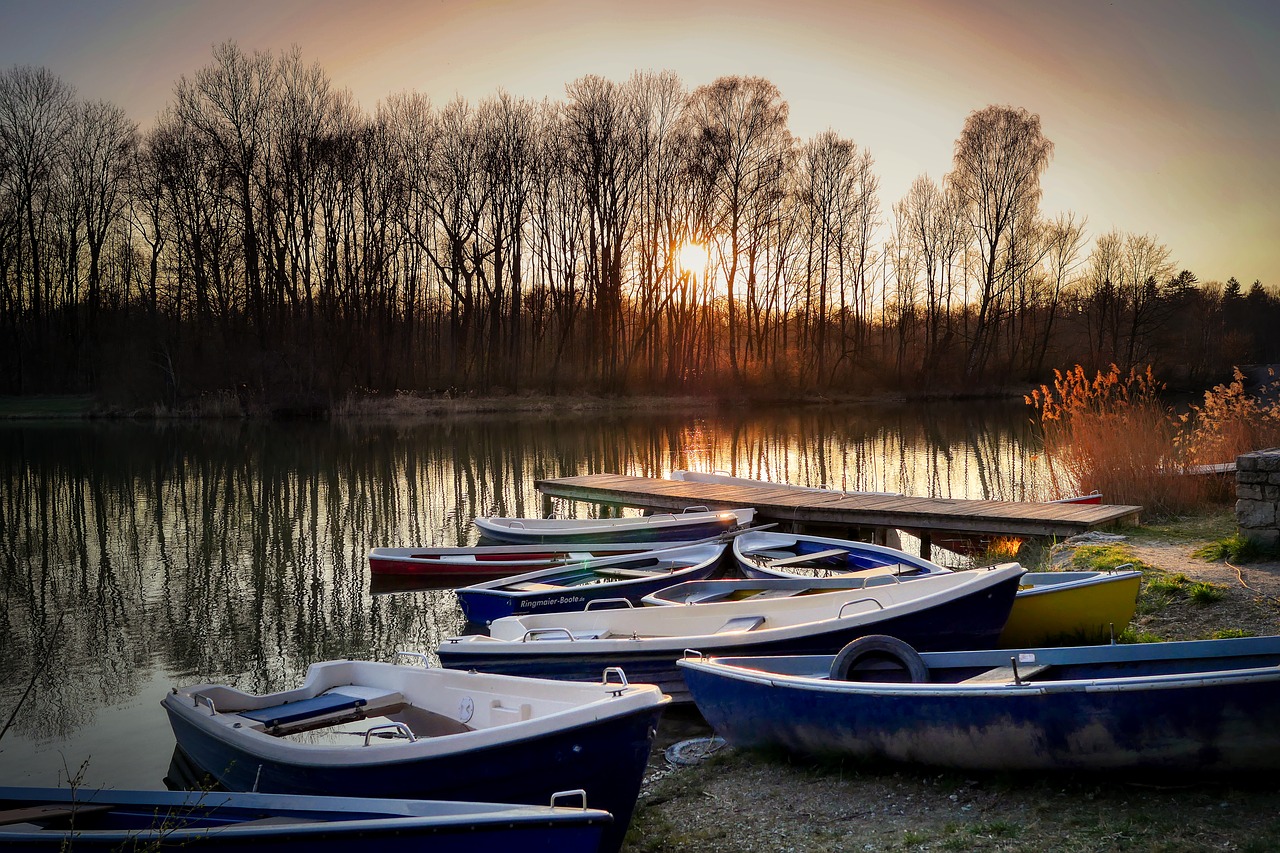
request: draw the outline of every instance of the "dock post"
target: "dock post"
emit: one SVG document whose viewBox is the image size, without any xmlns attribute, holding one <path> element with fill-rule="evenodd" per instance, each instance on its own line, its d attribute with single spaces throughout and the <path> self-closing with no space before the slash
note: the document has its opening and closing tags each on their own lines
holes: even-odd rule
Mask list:
<svg viewBox="0 0 1280 853">
<path fill-rule="evenodd" d="M 542 518 L 553 518 L 553 499 L 549 494 L 543 493 L 542 496 Z"/>
<path fill-rule="evenodd" d="M 920 532 L 920 556 L 926 560 L 931 559 L 931 547 L 932 549 L 931 534 L 927 531 Z"/>
</svg>

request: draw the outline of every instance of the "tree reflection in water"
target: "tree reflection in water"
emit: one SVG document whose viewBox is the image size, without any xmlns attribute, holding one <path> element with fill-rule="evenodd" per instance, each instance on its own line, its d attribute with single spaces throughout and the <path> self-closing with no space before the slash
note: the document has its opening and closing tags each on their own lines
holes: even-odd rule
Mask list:
<svg viewBox="0 0 1280 853">
<path fill-rule="evenodd" d="M 7 720 L 34 675 L 36 682 L 0 746 L 0 778 L 53 785 L 53 768 L 73 770 L 94 751 L 94 732 L 143 743 L 145 774 L 168 763 L 173 743 L 158 707 L 157 685 L 219 680 L 257 693 L 294 686 L 311 662 L 344 657 L 389 660 L 397 648 L 429 652 L 464 625 L 451 589 L 371 594 L 366 555 L 371 547 L 475 542 L 471 519 L 480 514 L 541 516 L 534 479 L 605 471 L 659 477 L 676 468 L 714 470 L 799 484 L 953 497 L 1040 498 L 1042 474 L 1023 407 L 987 404 L 937 407 L 818 407 L 780 412 L 740 411 L 686 415 L 472 416 L 392 424 L 331 423 L 63 424 L 0 427 L 0 598 L 0 722 Z M 556 502 L 557 515 L 596 515 L 594 506 Z M 129 768 L 98 768 L 101 783 L 118 785 Z M 60 614 L 66 614 L 56 644 L 49 641 Z M 159 787 L 162 772 L 133 783 Z"/>
</svg>

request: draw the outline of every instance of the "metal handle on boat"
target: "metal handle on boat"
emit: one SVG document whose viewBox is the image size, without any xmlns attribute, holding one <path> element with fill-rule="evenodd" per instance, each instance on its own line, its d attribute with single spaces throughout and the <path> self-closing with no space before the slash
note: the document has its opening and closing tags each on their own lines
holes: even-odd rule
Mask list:
<svg viewBox="0 0 1280 853">
<path fill-rule="evenodd" d="M 682 513 L 701 512 L 710 512 L 709 508 L 704 505 L 698 505 L 694 506 L 686 507 L 682 510 Z"/>
<path fill-rule="evenodd" d="M 622 604 L 629 608 L 634 608 L 634 604 L 629 599 L 623 598 L 604 598 L 600 599 L 589 600 L 584 608 L 584 612 L 593 609 L 593 605 L 602 604 L 608 604 L 613 605 Z"/>
<path fill-rule="evenodd" d="M 611 683 L 609 681 L 611 674 L 616 674 L 619 680 L 619 684 L 618 689 L 610 691 L 615 697 L 621 695 L 623 691 L 629 687 L 629 683 L 625 673 L 621 667 L 608 667 L 604 669 L 602 677 L 602 685 L 607 686 Z"/>
<path fill-rule="evenodd" d="M 699 650 L 686 648 L 683 652 L 683 658 L 687 659 L 691 657 L 697 659 L 702 660 L 706 660 L 706 655 Z"/>
<path fill-rule="evenodd" d="M 568 640 L 573 641 L 574 637 L 568 629 L 562 628 L 538 628 L 527 630 L 522 638 L 521 642 L 525 642 L 547 634 L 563 634 Z"/>
<path fill-rule="evenodd" d="M 516 520 L 512 520 L 509 526 L 512 528 L 522 529 L 526 529 L 525 525 L 520 521 Z"/>
<path fill-rule="evenodd" d="M 1134 564 L 1131 562 L 1118 565 L 1108 570 L 1108 573 L 1116 573 L 1120 572 L 1124 570 L 1132 569 Z"/>
<path fill-rule="evenodd" d="M 212 715 L 216 715 L 217 713 L 214 701 L 209 697 L 203 694 L 195 694 L 193 697 L 194 703 L 194 707 L 199 707 L 202 701 L 209 707 Z"/>
<path fill-rule="evenodd" d="M 576 789 L 564 791 L 556 792 L 552 794 L 550 802 L 551 807 L 558 807 L 558 800 L 565 798 L 575 797 L 579 797 L 581 801 L 581 809 L 586 811 L 587 805 L 587 795 L 585 789 Z"/>
<path fill-rule="evenodd" d="M 430 662 L 428 656 L 424 653 L 397 650 L 392 664 L 399 665 L 401 657 L 417 659 L 423 667 L 430 667 Z"/>
<path fill-rule="evenodd" d="M 376 732 L 383 730 L 392 730 L 396 731 L 408 739 L 411 743 L 416 742 L 417 738 L 408 726 L 400 722 L 393 722 L 370 727 L 364 734 L 364 747 L 369 746 L 372 735 Z"/>
<path fill-rule="evenodd" d="M 845 609 L 851 605 L 859 604 L 869 602 L 875 603 L 880 610 L 884 609 L 883 604 L 876 599 L 871 597 L 867 597 L 846 602 L 841 606 L 837 616 L 838 619 L 843 618 Z"/>
<path fill-rule="evenodd" d="M 655 514 L 647 517 L 647 523 L 651 524 L 658 520 L 667 519 L 675 521 L 675 513 L 661 513 L 659 514 Z"/>
</svg>

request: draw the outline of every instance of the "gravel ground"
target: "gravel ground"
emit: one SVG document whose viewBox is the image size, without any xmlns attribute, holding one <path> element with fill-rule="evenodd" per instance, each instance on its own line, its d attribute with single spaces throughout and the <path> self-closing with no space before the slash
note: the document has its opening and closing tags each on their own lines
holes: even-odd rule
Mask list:
<svg viewBox="0 0 1280 853">
<path fill-rule="evenodd" d="M 1270 779 L 1234 779 L 1224 783 L 1164 779 L 1139 781 L 1105 777 L 954 773 L 920 768 L 819 763 L 795 756 L 738 752 L 727 746 L 699 764 L 674 766 L 656 749 L 625 851 L 899 851 L 932 850 L 1066 851 L 1139 850 L 1147 851 L 1280 850 L 1280 784 Z M 1221 587 L 1221 600 L 1201 605 L 1184 598 L 1134 620 L 1134 627 L 1166 639 L 1197 639 L 1235 628 L 1255 635 L 1280 634 L 1280 563 L 1236 565 L 1195 559 L 1190 554 L 1204 542 L 1163 541 L 1144 534 L 1122 544 L 1147 565 Z M 658 746 L 713 734 L 695 713 L 678 710 L 664 718 Z M 1069 559 L 1072 546 L 1058 546 L 1053 562 Z"/>
</svg>

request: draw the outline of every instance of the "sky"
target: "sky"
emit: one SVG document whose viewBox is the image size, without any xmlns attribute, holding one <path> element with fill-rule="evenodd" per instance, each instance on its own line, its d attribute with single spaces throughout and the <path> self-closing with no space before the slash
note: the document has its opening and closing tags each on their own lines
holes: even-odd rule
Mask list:
<svg viewBox="0 0 1280 853">
<path fill-rule="evenodd" d="M 990 104 L 1006 104 L 1038 114 L 1056 153 L 1043 179 L 1042 213 L 1070 212 L 1087 219 L 1091 237 L 1111 230 L 1152 236 L 1169 248 L 1177 269 L 1190 269 L 1203 282 L 1237 277 L 1247 288 L 1254 280 L 1280 287 L 1280 0 L 628 0 L 479 0 L 0 0 L 0 68 L 29 64 L 48 68 L 85 98 L 120 104 L 145 131 L 168 102 L 179 78 L 211 63 L 213 45 L 232 39 L 246 52 L 301 49 L 304 61 L 318 63 L 338 87 L 350 89 L 367 114 L 392 93 L 417 90 L 440 105 L 459 96 L 475 103 L 502 90 L 520 98 L 564 100 L 565 84 L 590 73 L 621 82 L 637 71 L 674 70 L 690 90 L 728 74 L 762 76 L 776 84 L 790 107 L 790 130 L 803 140 L 830 129 L 872 152 L 885 216 L 919 175 L 942 178 L 967 115 Z"/>
</svg>

